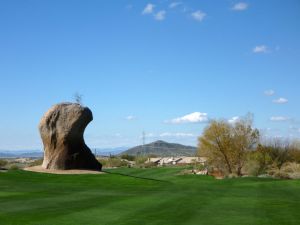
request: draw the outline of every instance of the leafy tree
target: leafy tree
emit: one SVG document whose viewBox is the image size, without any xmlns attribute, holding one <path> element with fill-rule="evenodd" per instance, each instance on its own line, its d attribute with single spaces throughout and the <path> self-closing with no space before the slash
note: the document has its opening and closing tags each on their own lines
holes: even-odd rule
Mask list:
<svg viewBox="0 0 300 225">
<path fill-rule="evenodd" d="M 219 169 L 229 174 L 235 173 L 239 176 L 243 175 L 242 174 L 242 169 L 246 161 L 247 152 L 255 148 L 259 140 L 259 130 L 252 128 L 252 117 L 248 116 L 232 124 L 227 122 L 223 120 L 217 121 L 215 120 L 210 122 L 210 123 L 205 129 L 203 135 L 199 138 L 198 153 L 199 155 L 207 157 L 208 161 L 210 165 Z"/>
</svg>

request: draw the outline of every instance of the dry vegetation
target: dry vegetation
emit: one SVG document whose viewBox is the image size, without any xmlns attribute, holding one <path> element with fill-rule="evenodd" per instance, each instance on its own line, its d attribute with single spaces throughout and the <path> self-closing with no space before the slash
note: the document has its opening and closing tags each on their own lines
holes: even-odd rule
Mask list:
<svg viewBox="0 0 300 225">
<path fill-rule="evenodd" d="M 265 141 L 261 141 L 260 132 L 252 126 L 252 120 L 249 115 L 245 118 L 240 120 L 233 124 L 231 124 L 226 121 L 213 121 L 205 128 L 203 135 L 199 139 L 198 154 L 201 156 L 207 157 L 208 161 L 207 162 L 210 172 L 215 174 L 216 170 L 224 176 L 232 177 L 248 175 L 249 176 L 270 176 L 278 178 L 292 179 L 296 179 L 300 178 L 300 147 L 299 142 L 295 141 L 276 139 L 272 139 Z"/>
</svg>

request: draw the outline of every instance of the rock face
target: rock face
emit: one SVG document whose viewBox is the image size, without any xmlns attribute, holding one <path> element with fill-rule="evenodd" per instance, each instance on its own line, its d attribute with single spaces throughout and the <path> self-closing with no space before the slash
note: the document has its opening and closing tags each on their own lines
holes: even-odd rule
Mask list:
<svg viewBox="0 0 300 225">
<path fill-rule="evenodd" d="M 102 166 L 96 159 L 84 141 L 83 134 L 86 127 L 94 118 L 90 109 L 74 103 L 62 103 L 53 106 L 43 117 L 39 125 L 39 129 L 44 147 L 44 159 L 42 167 L 46 169 L 61 169 L 65 170 L 70 169 L 78 169 L 101 170 Z"/>
</svg>

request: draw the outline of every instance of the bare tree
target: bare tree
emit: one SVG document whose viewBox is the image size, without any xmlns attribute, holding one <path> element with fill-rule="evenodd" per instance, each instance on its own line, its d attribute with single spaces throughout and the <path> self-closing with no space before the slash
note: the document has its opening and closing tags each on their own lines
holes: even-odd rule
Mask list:
<svg viewBox="0 0 300 225">
<path fill-rule="evenodd" d="M 82 105 L 82 101 L 83 95 L 79 94 L 81 93 L 76 92 L 73 96 L 74 99 L 76 103 Z"/>
</svg>

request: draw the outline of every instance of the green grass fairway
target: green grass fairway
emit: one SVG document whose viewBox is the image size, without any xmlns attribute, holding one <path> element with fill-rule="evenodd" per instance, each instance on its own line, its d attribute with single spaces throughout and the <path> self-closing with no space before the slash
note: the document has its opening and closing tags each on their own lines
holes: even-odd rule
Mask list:
<svg viewBox="0 0 300 225">
<path fill-rule="evenodd" d="M 12 224 L 21 225 L 33 224 L 40 225 L 55 225 L 66 224 L 75 225 L 79 224 L 86 225 L 175 225 L 179 224 L 194 225 L 254 225 L 275 224 L 282 225 L 300 224 L 300 180 L 280 180 L 249 178 L 245 178 L 222 180 L 216 180 L 210 177 L 192 176 L 194 175 L 180 176 L 176 174 L 183 168 L 155 168 L 153 169 L 121 169 L 109 170 L 110 174 L 98 175 L 64 175 L 42 174 L 23 171 L 10 171 L 6 173 L 0 173 L 0 224 L 8 225 Z M 126 176 L 117 173 L 127 174 Z"/>
</svg>

